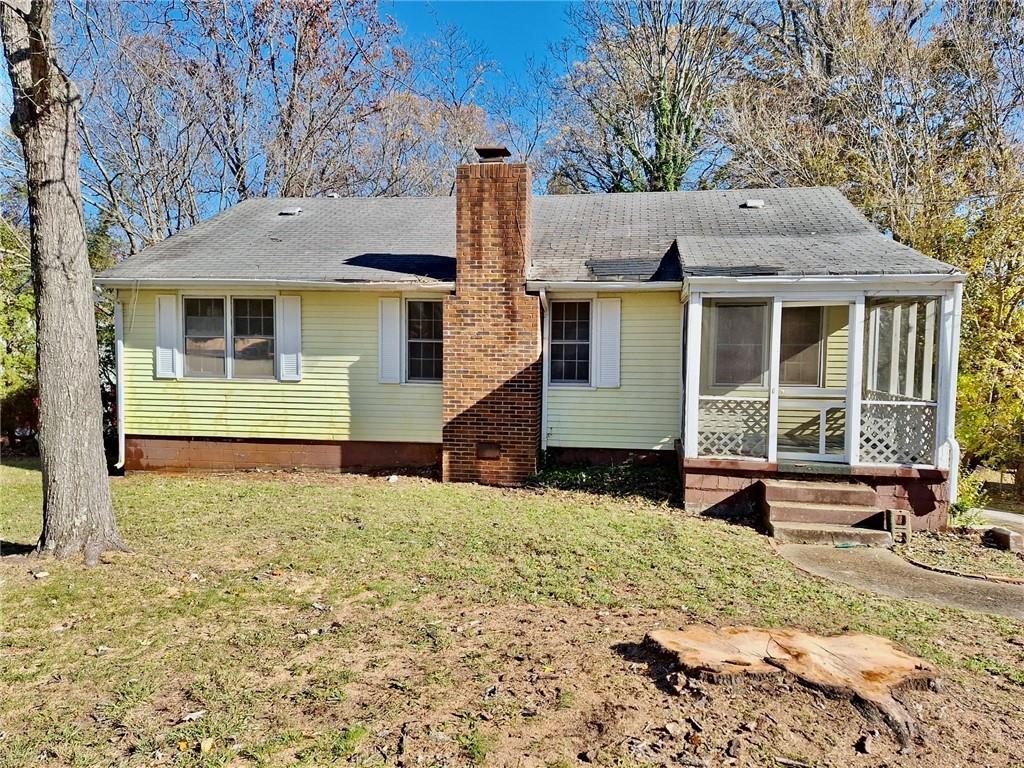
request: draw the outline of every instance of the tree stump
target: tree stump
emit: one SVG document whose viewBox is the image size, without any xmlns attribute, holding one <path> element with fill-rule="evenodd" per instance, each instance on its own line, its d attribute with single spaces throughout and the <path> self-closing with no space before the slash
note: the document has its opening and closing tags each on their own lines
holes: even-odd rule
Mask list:
<svg viewBox="0 0 1024 768">
<path fill-rule="evenodd" d="M 748 676 L 763 677 L 791 675 L 804 685 L 832 697 L 850 701 L 869 717 L 880 717 L 893 731 L 900 744 L 906 746 L 918 733 L 916 721 L 894 695 L 899 690 L 928 688 L 938 681 L 938 670 L 927 662 L 899 650 L 891 641 L 877 636 L 855 633 L 826 637 L 791 629 L 765 629 L 746 626 L 717 628 L 704 625 L 693 625 L 680 630 L 659 630 L 648 635 L 647 642 L 660 651 L 675 658 L 686 675 L 716 683 L 726 682 Z"/>
</svg>

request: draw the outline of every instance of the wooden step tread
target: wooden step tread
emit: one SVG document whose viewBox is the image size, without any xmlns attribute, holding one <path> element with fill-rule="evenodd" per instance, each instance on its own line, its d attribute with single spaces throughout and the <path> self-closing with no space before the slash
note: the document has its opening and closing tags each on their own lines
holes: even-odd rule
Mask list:
<svg viewBox="0 0 1024 768">
<path fill-rule="evenodd" d="M 824 523 L 769 522 L 769 534 L 778 541 L 789 543 L 818 544 L 837 546 L 871 546 L 888 547 L 892 545 L 892 539 L 889 532 L 882 530 Z"/>
<path fill-rule="evenodd" d="M 777 479 L 767 479 L 763 481 L 764 485 L 781 488 L 834 490 L 874 491 L 871 485 L 858 481 L 836 481 Z"/>
<path fill-rule="evenodd" d="M 765 502 L 770 506 L 774 506 L 811 511 L 864 511 L 872 513 L 879 513 L 883 511 L 874 504 L 838 503 L 825 503 L 798 501 L 793 501 L 781 499 L 775 499 Z"/>
</svg>

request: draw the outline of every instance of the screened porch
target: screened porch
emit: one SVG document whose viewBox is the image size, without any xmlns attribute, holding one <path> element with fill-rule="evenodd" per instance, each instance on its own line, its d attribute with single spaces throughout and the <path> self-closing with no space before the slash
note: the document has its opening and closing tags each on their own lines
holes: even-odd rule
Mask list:
<svg viewBox="0 0 1024 768">
<path fill-rule="evenodd" d="M 957 450 L 952 432 L 960 287 L 958 283 L 885 293 L 875 289 L 851 294 L 847 289 L 788 290 L 766 295 L 742 295 L 735 285 L 730 291 L 690 290 L 686 315 L 686 370 L 683 442 L 686 458 L 739 460 L 752 462 L 887 465 L 949 468 Z"/>
</svg>

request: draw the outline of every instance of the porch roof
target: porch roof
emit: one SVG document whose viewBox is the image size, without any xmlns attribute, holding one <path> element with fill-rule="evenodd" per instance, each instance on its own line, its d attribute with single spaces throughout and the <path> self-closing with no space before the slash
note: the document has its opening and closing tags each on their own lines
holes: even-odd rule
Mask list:
<svg viewBox="0 0 1024 768">
<path fill-rule="evenodd" d="M 694 276 L 951 274 L 956 268 L 929 257 L 882 234 L 835 188 L 818 187 L 538 197 L 531 279 L 541 281 L 652 280 Z M 747 207 L 748 200 L 763 200 L 763 207 Z"/>
</svg>

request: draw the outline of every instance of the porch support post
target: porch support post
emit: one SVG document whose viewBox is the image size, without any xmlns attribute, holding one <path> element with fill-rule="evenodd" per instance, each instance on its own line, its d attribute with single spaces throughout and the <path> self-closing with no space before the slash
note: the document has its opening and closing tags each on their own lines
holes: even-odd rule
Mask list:
<svg viewBox="0 0 1024 768">
<path fill-rule="evenodd" d="M 861 400 L 863 371 L 865 324 L 865 296 L 857 296 L 849 309 L 847 386 L 846 421 L 846 454 L 848 463 L 854 465 L 859 463 L 859 452 L 861 428 Z"/>
<path fill-rule="evenodd" d="M 916 360 L 918 315 L 918 303 L 915 302 L 909 306 L 906 336 L 907 352 L 906 357 L 904 395 L 909 398 L 913 398 L 915 389 Z"/>
<path fill-rule="evenodd" d="M 781 344 L 782 297 L 774 296 L 772 300 L 771 311 L 769 367 L 769 402 L 767 448 L 767 461 L 772 464 L 777 462 L 778 423 L 779 407 L 779 391 Z"/>
<path fill-rule="evenodd" d="M 928 300 L 925 306 L 925 328 L 922 367 L 922 398 L 926 401 L 932 401 L 936 400 L 933 389 L 933 366 L 937 301 Z"/>
<path fill-rule="evenodd" d="M 962 297 L 962 283 L 954 286 L 953 292 L 942 295 L 941 304 L 937 395 L 936 434 L 936 465 L 950 470 L 952 484 L 959 459 L 959 448 L 955 438 L 955 403 L 957 387 L 956 377 L 959 353 L 959 327 Z M 955 484 L 950 490 L 955 497 Z"/>
<path fill-rule="evenodd" d="M 698 427 L 701 350 L 702 316 L 702 295 L 698 292 L 690 292 L 687 309 L 685 360 L 685 388 L 684 395 L 685 403 L 684 432 L 684 458 L 696 458 L 698 454 Z"/>
</svg>

